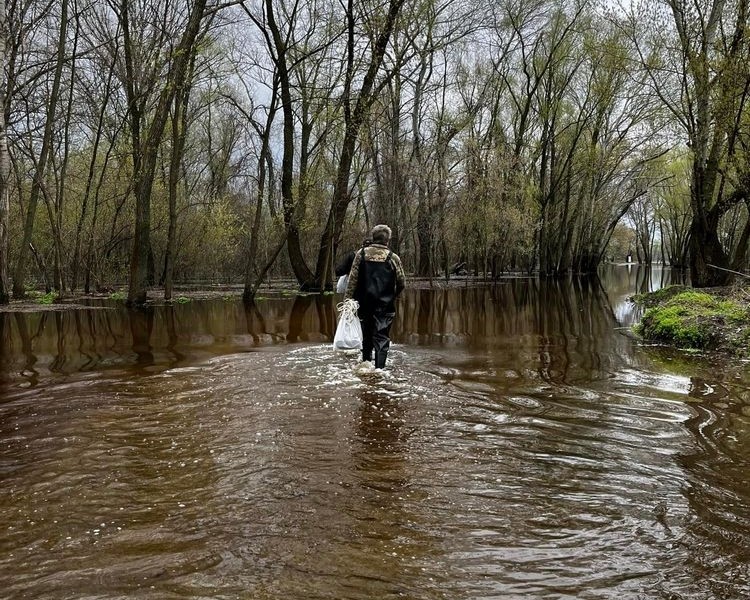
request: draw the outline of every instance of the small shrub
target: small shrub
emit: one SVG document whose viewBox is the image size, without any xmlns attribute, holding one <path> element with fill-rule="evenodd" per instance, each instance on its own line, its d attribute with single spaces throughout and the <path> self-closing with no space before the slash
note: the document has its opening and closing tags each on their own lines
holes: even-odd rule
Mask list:
<svg viewBox="0 0 750 600">
<path fill-rule="evenodd" d="M 41 295 L 37 297 L 37 303 L 44 305 L 50 305 L 54 303 L 58 298 L 58 294 L 56 291 L 52 291 L 45 294 Z"/>
<path fill-rule="evenodd" d="M 125 292 L 121 291 L 116 291 L 118 292 L 114 292 L 109 295 L 109 299 L 117 301 L 123 301 L 127 298 Z"/>
</svg>

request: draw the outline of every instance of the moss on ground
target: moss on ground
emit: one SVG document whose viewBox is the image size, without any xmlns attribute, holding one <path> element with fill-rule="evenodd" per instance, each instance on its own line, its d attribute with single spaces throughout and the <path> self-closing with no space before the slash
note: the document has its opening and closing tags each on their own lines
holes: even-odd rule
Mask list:
<svg viewBox="0 0 750 600">
<path fill-rule="evenodd" d="M 672 285 L 660 289 L 653 292 L 634 295 L 631 299 L 634 302 L 643 306 L 648 307 L 656 306 L 665 302 L 672 298 L 676 295 L 689 289 L 685 286 L 681 285 Z"/>
<path fill-rule="evenodd" d="M 684 349 L 720 351 L 746 357 L 750 355 L 750 305 L 744 292 L 725 290 L 708 292 L 677 286 L 673 286 L 659 291 L 634 297 L 632 301 L 648 307 L 635 331 L 646 340 L 672 345 Z"/>
</svg>

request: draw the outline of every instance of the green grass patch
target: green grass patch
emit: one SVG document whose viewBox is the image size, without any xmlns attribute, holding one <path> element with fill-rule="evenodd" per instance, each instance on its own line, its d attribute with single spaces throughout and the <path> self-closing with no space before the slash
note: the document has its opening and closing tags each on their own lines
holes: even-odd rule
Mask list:
<svg viewBox="0 0 750 600">
<path fill-rule="evenodd" d="M 747 328 L 750 324 L 747 308 L 733 300 L 717 297 L 707 293 L 688 289 L 683 291 L 662 294 L 661 301 L 654 305 L 652 297 L 642 303 L 649 306 L 636 329 L 637 333 L 648 340 L 670 344 L 680 348 L 701 350 L 712 349 L 724 349 L 747 350 Z"/>
</svg>

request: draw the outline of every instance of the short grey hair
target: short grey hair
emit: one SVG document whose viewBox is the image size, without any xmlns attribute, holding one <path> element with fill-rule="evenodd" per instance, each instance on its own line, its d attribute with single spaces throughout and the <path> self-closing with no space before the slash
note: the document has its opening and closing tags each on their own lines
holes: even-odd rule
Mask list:
<svg viewBox="0 0 750 600">
<path fill-rule="evenodd" d="M 373 243 L 377 243 L 386 245 L 390 242 L 392 235 L 391 228 L 383 224 L 379 224 L 374 227 L 371 231 L 371 238 Z"/>
</svg>

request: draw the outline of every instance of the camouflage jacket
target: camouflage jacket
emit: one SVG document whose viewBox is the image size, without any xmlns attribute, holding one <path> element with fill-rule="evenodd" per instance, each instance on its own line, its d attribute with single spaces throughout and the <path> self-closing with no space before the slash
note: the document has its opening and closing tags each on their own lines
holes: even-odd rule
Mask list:
<svg viewBox="0 0 750 600">
<path fill-rule="evenodd" d="M 345 299 L 353 298 L 360 303 L 360 312 L 395 312 L 394 302 L 396 298 L 405 287 L 405 276 L 400 257 L 396 254 L 390 251 L 388 247 L 380 244 L 372 244 L 364 248 L 364 262 L 362 258 L 362 249 L 357 251 L 350 271 L 348 284 L 345 294 Z"/>
</svg>

